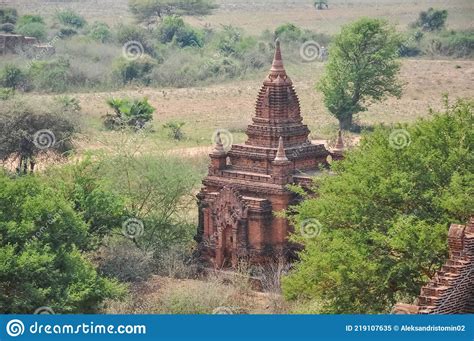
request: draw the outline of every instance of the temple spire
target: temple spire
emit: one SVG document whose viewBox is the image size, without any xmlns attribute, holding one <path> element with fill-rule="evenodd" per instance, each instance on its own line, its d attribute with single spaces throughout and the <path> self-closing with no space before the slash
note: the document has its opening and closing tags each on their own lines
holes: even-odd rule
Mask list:
<svg viewBox="0 0 474 341">
<path fill-rule="evenodd" d="M 289 161 L 286 155 L 285 148 L 284 150 L 283 138 L 281 135 L 279 139 L 279 144 L 276 156 L 274 160 L 274 161 L 279 162 L 284 162 Z"/>
<path fill-rule="evenodd" d="M 286 74 L 286 72 L 283 63 L 281 51 L 280 42 L 278 38 L 276 41 L 276 45 L 273 63 L 272 64 L 271 72 L 274 73 L 279 73 Z"/>
</svg>

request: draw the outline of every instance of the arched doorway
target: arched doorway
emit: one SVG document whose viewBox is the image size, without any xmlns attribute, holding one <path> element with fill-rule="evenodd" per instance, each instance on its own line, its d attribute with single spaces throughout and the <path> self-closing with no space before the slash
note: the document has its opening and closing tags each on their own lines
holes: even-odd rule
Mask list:
<svg viewBox="0 0 474 341">
<path fill-rule="evenodd" d="M 215 199 L 212 206 L 212 211 L 214 234 L 216 238 L 215 259 L 215 266 L 219 268 L 228 267 L 236 267 L 238 263 L 239 246 L 246 245 L 246 240 L 242 240 L 242 236 L 246 234 L 241 230 L 245 227 L 243 223 L 247 218 L 247 208 L 242 198 L 237 191 L 230 187 L 224 187 Z"/>
</svg>

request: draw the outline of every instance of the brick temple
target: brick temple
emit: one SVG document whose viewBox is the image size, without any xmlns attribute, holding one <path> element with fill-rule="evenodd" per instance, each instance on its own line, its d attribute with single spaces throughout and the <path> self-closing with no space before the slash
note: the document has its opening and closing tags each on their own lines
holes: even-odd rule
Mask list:
<svg viewBox="0 0 474 341">
<path fill-rule="evenodd" d="M 309 139 L 309 129 L 302 121 L 299 100 L 292 83 L 285 70 L 282 59 L 280 45 L 277 40 L 274 58 L 269 74 L 265 79 L 257 97 L 255 114 L 246 131 L 248 138 L 245 144 L 232 145 L 229 151 L 225 150 L 219 135 L 214 149 L 210 156 L 211 160 L 207 177 L 203 181 L 204 186 L 198 195 L 199 205 L 199 224 L 196 239 L 199 244 L 199 252 L 202 260 L 207 264 L 216 268 L 235 267 L 242 258 L 253 264 L 260 264 L 276 257 L 291 257 L 295 249 L 289 242 L 287 237 L 293 228 L 286 219 L 275 216 L 275 212 L 284 210 L 298 199 L 295 194 L 287 189 L 288 184 L 310 185 L 311 177 L 318 172 L 321 166 L 326 166 L 330 152 L 322 145 L 313 145 Z M 341 148 L 336 150 L 332 157 L 338 158 Z M 342 141 L 340 137 L 337 145 L 341 146 Z"/>
<path fill-rule="evenodd" d="M 448 238 L 449 252 L 449 258 L 446 263 L 425 286 L 421 289 L 421 293 L 417 300 L 416 304 L 397 304 L 394 309 L 395 314 L 474 314 L 474 218 L 471 218 L 467 225 L 452 224 L 449 230 Z"/>
</svg>

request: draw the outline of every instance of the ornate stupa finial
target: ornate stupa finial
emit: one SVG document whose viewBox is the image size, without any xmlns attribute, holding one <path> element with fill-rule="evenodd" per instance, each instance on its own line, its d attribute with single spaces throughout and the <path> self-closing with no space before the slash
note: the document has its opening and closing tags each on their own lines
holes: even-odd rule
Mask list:
<svg viewBox="0 0 474 341">
<path fill-rule="evenodd" d="M 215 142 L 216 142 L 213 152 L 214 155 L 224 155 L 226 154 L 222 141 L 220 134 L 220 132 L 218 132 L 216 136 Z"/>
<path fill-rule="evenodd" d="M 282 74 L 286 74 L 286 72 L 283 63 L 281 51 L 280 40 L 276 39 L 275 43 L 276 43 L 274 58 L 270 72 L 274 73 Z"/>
<path fill-rule="evenodd" d="M 279 139 L 279 144 L 276 156 L 274 160 L 274 161 L 279 162 L 285 162 L 289 161 L 286 155 L 286 153 L 284 147 L 283 138 L 281 135 Z"/>
</svg>

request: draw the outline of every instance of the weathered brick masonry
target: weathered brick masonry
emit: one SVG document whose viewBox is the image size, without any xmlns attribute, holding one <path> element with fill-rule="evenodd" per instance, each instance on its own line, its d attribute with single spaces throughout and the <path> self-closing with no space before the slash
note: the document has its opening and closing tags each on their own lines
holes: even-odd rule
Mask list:
<svg viewBox="0 0 474 341">
<path fill-rule="evenodd" d="M 203 182 L 204 186 L 198 196 L 199 202 L 199 224 L 196 239 L 199 243 L 199 250 L 202 260 L 209 265 L 220 268 L 235 266 L 242 257 L 252 263 L 263 263 L 276 256 L 290 256 L 293 252 L 293 247 L 286 238 L 293 229 L 285 218 L 275 216 L 274 212 L 286 209 L 297 197 L 286 188 L 288 184 L 308 185 L 311 181 L 311 177 L 317 173 L 320 165 L 326 165 L 329 152 L 322 144 L 316 145 L 309 140 L 309 128 L 302 123 L 299 101 L 291 80 L 284 69 L 279 43 L 277 43 L 273 64 L 258 94 L 255 114 L 247 130 L 248 139 L 245 144 L 231 146 L 230 150 L 226 152 L 219 137 L 214 151 L 210 154 L 211 162 L 208 175 Z M 333 156 L 338 159 L 340 151 Z"/>
<path fill-rule="evenodd" d="M 449 258 L 446 263 L 427 284 L 421 290 L 421 294 L 416 305 L 401 304 L 397 304 L 394 309 L 394 313 L 399 314 L 453 314 L 474 313 L 474 218 L 472 217 L 467 225 L 451 225 L 448 236 L 449 250 Z"/>
</svg>

